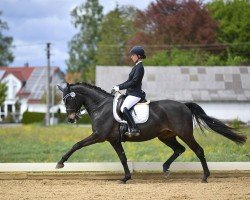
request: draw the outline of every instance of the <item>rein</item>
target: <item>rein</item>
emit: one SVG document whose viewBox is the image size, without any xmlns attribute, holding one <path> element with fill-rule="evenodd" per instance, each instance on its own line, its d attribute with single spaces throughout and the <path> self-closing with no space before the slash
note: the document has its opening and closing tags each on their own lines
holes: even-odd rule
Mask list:
<svg viewBox="0 0 250 200">
<path fill-rule="evenodd" d="M 107 96 L 103 98 L 98 101 L 94 104 L 88 106 L 84 106 L 88 112 L 88 113 L 92 114 L 95 111 L 102 107 L 107 101 L 102 102 L 104 101 L 103 100 L 107 98 Z M 75 92 L 71 92 L 67 94 L 63 97 L 63 99 L 66 103 L 66 99 L 69 97 L 72 97 L 74 99 L 75 107 L 77 107 L 76 98 L 76 94 Z M 66 113 L 68 111 L 74 111 L 79 118 L 81 114 L 80 115 L 81 111 L 81 106 L 78 110 L 74 109 L 66 109 Z M 101 103 L 99 106 L 98 104 L 101 102 Z"/>
<path fill-rule="evenodd" d="M 107 96 L 103 98 L 96 102 L 98 103 L 94 104 L 93 104 L 87 107 L 88 106 L 85 106 L 86 110 L 89 110 L 87 111 L 91 114 L 99 109 L 104 105 L 105 105 L 107 101 L 102 101 L 107 98 Z M 98 104 L 101 102 L 101 103 L 99 106 Z"/>
</svg>

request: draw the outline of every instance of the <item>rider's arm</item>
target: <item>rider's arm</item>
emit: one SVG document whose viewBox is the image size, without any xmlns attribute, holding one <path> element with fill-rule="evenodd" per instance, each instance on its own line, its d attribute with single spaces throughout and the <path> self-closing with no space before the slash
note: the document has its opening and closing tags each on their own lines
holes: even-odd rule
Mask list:
<svg viewBox="0 0 250 200">
<path fill-rule="evenodd" d="M 120 90 L 127 89 L 133 87 L 134 87 L 142 82 L 142 79 L 144 75 L 144 70 L 143 66 L 138 66 L 135 71 L 133 76 L 131 80 L 128 80 L 123 83 L 119 85 L 118 85 Z"/>
</svg>

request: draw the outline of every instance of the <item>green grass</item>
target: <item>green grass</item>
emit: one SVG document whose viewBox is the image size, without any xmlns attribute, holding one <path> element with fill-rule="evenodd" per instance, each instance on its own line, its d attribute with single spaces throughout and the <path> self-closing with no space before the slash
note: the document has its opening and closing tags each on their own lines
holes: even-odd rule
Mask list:
<svg viewBox="0 0 250 200">
<path fill-rule="evenodd" d="M 52 127 L 46 127 L 39 125 L 25 125 L 18 127 L 0 127 L 0 163 L 13 162 L 58 162 L 61 156 L 65 153 L 77 142 L 91 134 L 91 129 L 84 127 L 78 127 L 70 125 L 60 125 Z M 238 146 L 233 142 L 215 133 L 208 132 L 204 135 L 199 132 L 195 132 L 195 137 L 199 143 L 204 149 L 207 161 L 250 161 L 250 144 L 249 139 L 246 144 L 242 146 Z M 129 161 L 147 161 L 164 162 L 172 154 L 172 150 L 157 139 L 140 143 L 131 143 L 127 142 L 123 144 L 127 157 Z M 118 157 L 112 147 L 108 142 L 103 142 L 87 147 L 75 152 L 69 160 L 69 162 L 100 162 L 119 161 Z M 176 161 L 198 161 L 196 156 L 185 144 L 186 152 L 179 157 Z M 248 128 L 243 131 L 249 138 L 250 134 L 250 128 Z M 184 143 L 179 140 L 182 144 Z"/>
</svg>

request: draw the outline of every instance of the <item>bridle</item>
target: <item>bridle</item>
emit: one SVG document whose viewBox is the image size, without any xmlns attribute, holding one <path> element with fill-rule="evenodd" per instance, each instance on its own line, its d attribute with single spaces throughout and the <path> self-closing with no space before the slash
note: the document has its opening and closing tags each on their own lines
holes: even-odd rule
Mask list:
<svg viewBox="0 0 250 200">
<path fill-rule="evenodd" d="M 64 101 L 66 105 L 66 101 L 68 97 L 70 97 L 74 99 L 75 107 L 77 107 L 76 98 L 76 93 L 75 92 L 71 92 L 67 94 L 63 97 L 63 101 Z M 68 110 L 70 113 L 70 111 L 74 111 L 77 117 L 80 118 L 81 118 L 81 106 L 78 110 L 74 109 L 67 109 L 66 107 L 66 111 L 68 114 Z"/>
<path fill-rule="evenodd" d="M 107 101 L 102 101 L 107 98 L 107 96 L 103 98 L 98 101 L 94 104 L 87 106 L 85 106 L 85 108 L 88 112 L 90 114 L 102 107 Z M 66 105 L 66 101 L 68 97 L 70 97 L 74 99 L 75 107 L 77 107 L 76 98 L 76 94 L 75 92 L 71 92 L 67 94 L 63 97 L 63 101 L 64 101 Z M 70 113 L 70 111 L 74 111 L 77 117 L 80 118 L 81 118 L 81 106 L 78 110 L 74 109 L 67 109 L 66 107 L 66 111 L 68 114 L 68 110 Z"/>
</svg>

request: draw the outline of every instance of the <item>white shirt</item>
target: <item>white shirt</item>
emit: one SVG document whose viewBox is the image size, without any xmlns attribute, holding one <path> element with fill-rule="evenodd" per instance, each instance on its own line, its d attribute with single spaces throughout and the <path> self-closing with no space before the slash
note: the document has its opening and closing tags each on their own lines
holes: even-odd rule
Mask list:
<svg viewBox="0 0 250 200">
<path fill-rule="evenodd" d="M 136 62 L 135 66 L 136 65 L 142 62 L 142 60 L 140 60 L 137 62 Z"/>
</svg>

